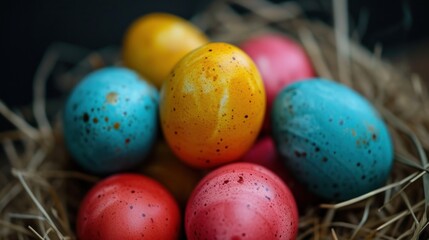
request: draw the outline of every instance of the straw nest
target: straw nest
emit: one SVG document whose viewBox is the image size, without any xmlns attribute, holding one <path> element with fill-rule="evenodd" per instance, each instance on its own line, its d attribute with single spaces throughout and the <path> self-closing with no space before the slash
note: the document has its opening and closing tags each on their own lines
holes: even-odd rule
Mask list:
<svg viewBox="0 0 429 240">
<path fill-rule="evenodd" d="M 335 30 L 321 22 L 311 21 L 304 17 L 300 8 L 294 3 L 275 4 L 262 0 L 231 0 L 216 2 L 193 19 L 213 40 L 237 43 L 252 35 L 269 32 L 284 34 L 294 38 L 302 44 L 311 58 L 319 76 L 339 81 L 357 90 L 374 104 L 388 124 L 395 148 L 395 163 L 391 176 L 384 187 L 345 202 L 334 204 L 315 204 L 308 206 L 301 211 L 298 239 L 428 239 L 429 233 L 427 214 L 429 199 L 429 182 L 427 153 L 429 149 L 429 107 L 428 92 L 420 78 L 416 75 L 401 72 L 379 58 L 380 53 L 373 54 L 347 38 L 346 15 L 341 1 L 334 2 Z M 65 150 L 62 141 L 59 112 L 64 99 L 45 100 L 45 81 L 55 81 L 58 87 L 66 93 L 87 73 L 97 68 L 118 63 L 117 48 L 113 47 L 93 51 L 65 44 L 55 44 L 47 50 L 34 79 L 34 101 L 32 106 L 13 112 L 0 100 L 0 113 L 16 126 L 16 130 L 0 133 L 0 138 L 2 149 L 0 165 L 0 239 L 24 239 L 28 238 L 75 239 L 74 228 L 75 216 L 81 199 L 90 186 L 100 178 L 78 171 Z"/>
</svg>

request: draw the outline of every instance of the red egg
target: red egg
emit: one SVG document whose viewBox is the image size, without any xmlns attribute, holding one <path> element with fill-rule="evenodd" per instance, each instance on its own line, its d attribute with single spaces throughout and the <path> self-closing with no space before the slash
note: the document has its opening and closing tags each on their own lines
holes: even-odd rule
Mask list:
<svg viewBox="0 0 429 240">
<path fill-rule="evenodd" d="M 81 204 L 77 220 L 77 231 L 78 239 L 82 240 L 89 239 L 119 239 L 123 240 L 128 239 L 175 239 L 179 236 L 180 218 L 179 208 L 170 193 L 159 183 L 149 178 L 142 175 L 132 174 L 117 174 L 101 181 L 92 188 L 87 194 Z"/>
<path fill-rule="evenodd" d="M 185 215 L 185 228 L 188 239 L 285 239 L 296 239 L 298 224 L 298 213 L 295 201 L 287 186 L 274 173 L 259 165 L 241 162 L 227 165 L 219 168 L 211 172 L 202 179 L 194 190 L 188 202 Z"/>
<path fill-rule="evenodd" d="M 240 48 L 250 56 L 257 66 L 263 80 L 266 92 L 267 100 L 267 112 L 264 124 L 264 129 L 267 130 L 268 128 L 272 103 L 280 90 L 291 83 L 316 76 L 311 62 L 304 49 L 296 42 L 285 36 L 277 35 L 262 35 L 247 40 L 240 45 Z"/>
</svg>

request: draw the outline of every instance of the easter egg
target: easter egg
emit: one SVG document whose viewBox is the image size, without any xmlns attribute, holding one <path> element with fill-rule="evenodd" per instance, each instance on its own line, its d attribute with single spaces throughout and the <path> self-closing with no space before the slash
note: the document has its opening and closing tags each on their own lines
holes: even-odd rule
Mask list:
<svg viewBox="0 0 429 240">
<path fill-rule="evenodd" d="M 165 186 L 172 194 L 180 205 L 184 207 L 192 191 L 204 174 L 199 169 L 192 168 L 178 159 L 164 141 L 158 141 L 155 145 L 151 154 L 149 155 L 148 160 L 142 167 L 141 172 L 147 176 L 151 177 Z"/>
<path fill-rule="evenodd" d="M 237 160 L 250 148 L 258 135 L 263 121 L 266 101 L 264 87 L 257 68 L 249 57 L 237 47 L 226 43 L 210 43 L 199 48 L 187 55 L 175 66 L 170 75 L 164 83 L 160 95 L 160 117 L 163 133 L 169 145 L 177 156 L 193 167 L 206 168 Z"/>
<path fill-rule="evenodd" d="M 171 195 L 162 185 L 148 177 L 142 175 L 132 174 L 118 174 L 105 179 L 96 184 L 85 196 L 80 206 L 77 218 L 77 235 L 79 240 L 112 239 L 177 239 L 179 234 L 180 226 L 180 214 L 178 206 Z"/>
<path fill-rule="evenodd" d="M 281 158 L 279 154 L 276 149 L 274 141 L 271 136 L 264 136 L 263 138 L 259 139 L 245 155 L 241 159 L 241 161 L 251 163 L 258 164 L 266 168 L 276 174 L 288 187 L 291 191 L 298 205 L 299 209 L 303 209 L 309 204 L 315 200 L 315 197 L 309 193 L 305 186 L 301 184 L 292 176 L 283 163 Z"/>
<path fill-rule="evenodd" d="M 271 112 L 272 104 L 277 94 L 286 86 L 292 83 L 316 76 L 310 59 L 303 48 L 296 42 L 285 36 L 271 34 L 267 34 L 254 37 L 247 40 L 240 44 L 240 48 L 248 54 L 254 61 L 261 75 L 265 87 L 267 98 L 267 112 Z M 269 129 L 268 125 L 270 124 L 270 114 L 267 114 L 264 124 L 264 129 Z"/>
<path fill-rule="evenodd" d="M 279 161 L 279 157 L 272 138 L 269 136 L 264 136 L 256 142 L 252 147 L 241 159 L 242 161 L 261 165 L 272 171 L 276 173 L 279 177 L 287 175 L 284 165 Z"/>
<path fill-rule="evenodd" d="M 393 150 L 391 140 L 386 126 L 377 112 L 369 102 L 353 90 L 341 84 L 331 81 L 320 79 L 299 82 L 291 85 L 281 91 L 274 102 L 272 113 L 272 123 L 274 139 L 279 152 L 285 159 L 285 163 L 290 171 L 315 194 L 327 200 L 346 200 L 366 193 L 385 184 L 392 166 L 393 158 Z"/>
<path fill-rule="evenodd" d="M 153 13 L 141 17 L 133 22 L 125 34 L 122 50 L 122 55 L 123 61 L 126 66 L 135 70 L 156 86 L 160 87 L 162 83 L 176 63 L 185 55 L 192 50 L 208 42 L 207 37 L 196 27 L 186 20 L 174 15 L 163 13 Z"/>
<path fill-rule="evenodd" d="M 287 186 L 272 172 L 261 166 L 249 163 L 232 163 L 212 171 L 202 179 L 191 195 L 185 213 L 185 225 L 186 235 L 189 240 L 196 239 L 292 239 L 296 238 L 298 227 L 298 213 L 295 201 Z"/>
<path fill-rule="evenodd" d="M 109 67 L 94 72 L 85 77 L 75 88 L 70 95 L 65 106 L 63 118 L 63 127 L 66 146 L 75 160 L 86 170 L 96 173 L 109 173 L 130 168 L 143 160 L 149 152 L 156 138 L 158 123 L 158 107 L 159 95 L 155 88 L 144 81 L 134 72 L 125 68 Z"/>
</svg>

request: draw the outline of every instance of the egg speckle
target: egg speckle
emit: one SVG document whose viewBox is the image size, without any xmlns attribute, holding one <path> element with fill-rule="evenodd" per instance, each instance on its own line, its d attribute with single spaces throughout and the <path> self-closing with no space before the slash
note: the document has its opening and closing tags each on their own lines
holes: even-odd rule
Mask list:
<svg viewBox="0 0 429 240">
<path fill-rule="evenodd" d="M 155 88 L 140 79 L 138 75 L 132 71 L 124 68 L 111 67 L 96 71 L 87 76 L 73 91 L 69 97 L 64 110 L 63 122 L 64 132 L 67 147 L 77 162 L 87 170 L 97 173 L 108 173 L 126 169 L 143 160 L 151 148 L 157 134 L 157 109 L 159 96 Z"/>
<path fill-rule="evenodd" d="M 393 150 L 391 140 L 386 126 L 376 111 L 367 100 L 352 90 L 340 84 L 328 80 L 315 79 L 297 83 L 288 86 L 279 94 L 274 103 L 272 114 L 273 135 L 279 152 L 285 159 L 285 163 L 292 173 L 314 193 L 328 200 L 346 200 L 368 192 L 383 185 L 387 179 L 393 162 Z"/>
</svg>

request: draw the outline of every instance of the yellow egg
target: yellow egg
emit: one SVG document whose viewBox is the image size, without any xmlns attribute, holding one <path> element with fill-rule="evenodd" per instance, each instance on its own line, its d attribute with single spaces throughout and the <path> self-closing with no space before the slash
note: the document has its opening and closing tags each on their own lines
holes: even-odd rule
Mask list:
<svg viewBox="0 0 429 240">
<path fill-rule="evenodd" d="M 174 68 L 162 86 L 160 97 L 160 116 L 163 133 L 168 143 L 176 155 L 190 165 L 201 168 L 208 168 L 236 160 L 250 148 L 259 133 L 264 116 L 266 101 L 264 87 L 259 73 L 254 63 L 245 53 L 235 46 L 225 43 L 209 43 L 193 51 L 184 57 Z"/>
<path fill-rule="evenodd" d="M 153 13 L 144 16 L 136 20 L 129 28 L 125 34 L 122 51 L 122 56 L 124 65 L 139 72 L 145 78 L 159 88 L 163 81 L 168 75 L 170 71 L 181 58 L 192 50 L 208 42 L 207 37 L 197 28 L 188 21 L 177 16 L 165 13 Z"/>
</svg>

